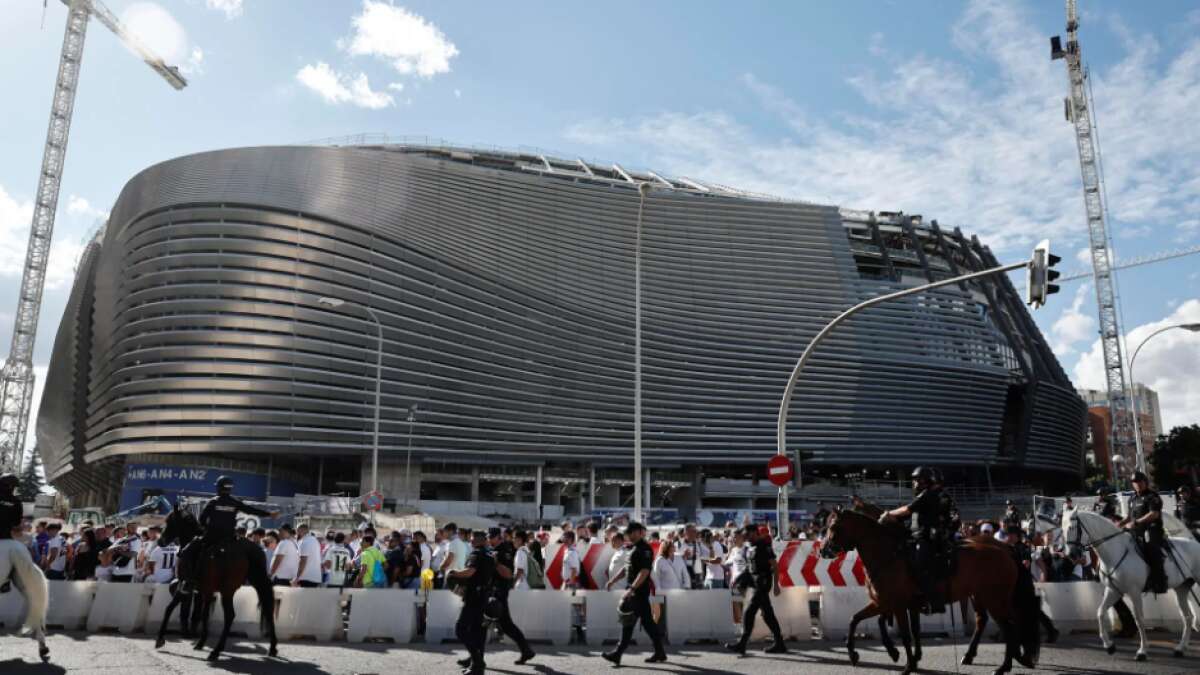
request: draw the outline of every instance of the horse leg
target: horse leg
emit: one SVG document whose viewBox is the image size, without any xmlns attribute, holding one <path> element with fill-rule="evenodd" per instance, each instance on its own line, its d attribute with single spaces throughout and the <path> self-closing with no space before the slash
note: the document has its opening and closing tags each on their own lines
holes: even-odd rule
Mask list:
<svg viewBox="0 0 1200 675">
<path fill-rule="evenodd" d="M 1015 654 L 1019 651 L 1018 641 L 1016 636 L 1017 632 L 1013 624 L 1011 619 L 1003 619 L 999 617 L 995 617 L 1001 631 L 1002 638 L 1005 644 L 1005 655 L 1002 663 L 997 669 L 993 671 L 993 675 L 1002 675 L 1011 671 L 1013 658 Z"/>
<path fill-rule="evenodd" d="M 1106 652 L 1110 655 L 1116 652 L 1116 645 L 1111 636 L 1107 614 L 1110 610 L 1122 596 L 1110 586 L 1106 586 L 1102 600 L 1097 610 L 1097 617 L 1101 641 Z"/>
<path fill-rule="evenodd" d="M 1135 661 L 1144 661 L 1148 658 L 1147 651 L 1147 646 L 1146 633 L 1144 625 L 1143 607 L 1142 602 L 1143 596 L 1139 593 L 1134 593 L 1129 595 L 1131 609 L 1134 615 L 1139 637 L 1139 648 L 1135 656 Z"/>
<path fill-rule="evenodd" d="M 163 647 L 165 643 L 165 634 L 172 614 L 175 608 L 181 602 L 180 595 L 177 591 L 172 596 L 170 601 L 164 613 L 157 636 L 155 644 L 156 649 Z"/>
<path fill-rule="evenodd" d="M 915 608 L 909 608 L 909 622 L 914 648 L 914 660 L 918 665 L 922 657 L 921 634 L 921 618 L 920 610 Z"/>
<path fill-rule="evenodd" d="M 192 629 L 193 607 L 193 594 L 189 592 L 180 593 L 180 626 L 182 636 L 186 639 L 191 638 L 193 633 Z"/>
<path fill-rule="evenodd" d="M 205 595 L 200 598 L 199 605 L 195 608 L 193 619 L 193 623 L 200 622 L 198 642 L 194 645 L 194 650 L 202 650 L 207 642 L 209 618 L 213 605 L 213 600 L 211 595 Z"/>
<path fill-rule="evenodd" d="M 885 648 L 889 656 L 894 663 L 899 661 L 899 651 L 895 646 L 890 634 L 887 615 L 881 614 L 878 619 L 878 623 L 881 643 Z"/>
<path fill-rule="evenodd" d="M 961 661 L 961 665 L 971 665 L 975 658 L 980 640 L 988 622 L 988 616 L 986 612 L 976 609 L 975 614 L 975 629 L 968 647 Z"/>
<path fill-rule="evenodd" d="M 234 607 L 233 596 L 236 588 L 231 591 L 228 589 L 222 589 L 220 596 L 221 603 L 223 611 L 223 626 L 221 634 L 215 647 L 208 657 L 208 661 L 216 661 L 225 647 L 228 636 L 230 632 L 234 618 Z"/>
<path fill-rule="evenodd" d="M 872 602 L 853 616 L 849 624 L 848 634 L 846 640 L 846 645 L 848 656 L 852 665 L 856 665 L 859 661 L 859 656 L 855 648 L 855 635 L 857 626 L 861 621 L 880 614 L 880 610 L 876 604 Z"/>
<path fill-rule="evenodd" d="M 918 663 L 914 660 L 911 645 L 911 631 L 909 621 L 909 615 L 907 611 L 901 611 L 896 613 L 897 629 L 901 636 L 905 651 L 906 657 L 906 664 L 900 673 L 903 675 L 909 675 L 918 669 Z"/>
<path fill-rule="evenodd" d="M 1173 653 L 1175 657 L 1181 657 L 1185 655 L 1189 644 L 1192 627 L 1193 617 L 1192 611 L 1190 603 L 1189 590 L 1193 585 L 1186 583 L 1176 587 L 1175 591 L 1182 620 L 1183 629 L 1180 641 Z"/>
</svg>

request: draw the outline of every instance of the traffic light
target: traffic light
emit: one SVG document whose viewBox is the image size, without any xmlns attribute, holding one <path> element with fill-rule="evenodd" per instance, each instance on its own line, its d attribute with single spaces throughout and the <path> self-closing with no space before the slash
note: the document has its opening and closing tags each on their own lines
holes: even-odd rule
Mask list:
<svg viewBox="0 0 1200 675">
<path fill-rule="evenodd" d="M 1033 250 L 1030 263 L 1027 269 L 1027 304 L 1035 308 L 1040 308 L 1045 304 L 1047 296 L 1058 292 L 1060 287 L 1052 282 L 1061 276 L 1061 272 L 1051 269 L 1061 261 L 1061 257 L 1050 253 L 1050 245 L 1048 240 L 1042 240 Z"/>
</svg>

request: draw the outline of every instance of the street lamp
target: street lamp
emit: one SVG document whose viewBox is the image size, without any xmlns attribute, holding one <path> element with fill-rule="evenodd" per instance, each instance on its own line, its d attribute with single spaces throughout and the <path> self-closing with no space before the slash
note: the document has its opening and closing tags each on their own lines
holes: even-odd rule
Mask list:
<svg viewBox="0 0 1200 675">
<path fill-rule="evenodd" d="M 1133 353 L 1129 366 L 1133 405 L 1133 420 L 1134 426 L 1137 469 L 1142 472 L 1146 472 L 1146 465 L 1138 409 L 1138 399 L 1134 374 L 1134 363 L 1138 354 L 1143 346 L 1152 338 L 1164 332 L 1174 329 L 1181 329 L 1193 332 L 1200 333 L 1200 322 L 1171 325 L 1161 328 L 1151 334 L 1141 341 Z"/>
<path fill-rule="evenodd" d="M 405 506 L 410 504 L 411 487 L 409 478 L 410 474 L 411 455 L 413 432 L 413 428 L 419 408 L 417 404 L 413 403 L 409 408 L 407 418 L 409 426 L 405 472 Z"/>
<path fill-rule="evenodd" d="M 382 325 L 374 311 L 367 305 L 357 305 L 367 313 L 376 326 L 377 332 L 375 399 L 372 462 L 371 487 L 372 492 L 378 491 L 378 466 L 379 444 L 380 408 L 383 339 L 383 332 Z M 317 300 L 319 304 L 332 308 L 339 308 L 347 302 L 338 298 L 322 297 Z"/>
<path fill-rule="evenodd" d="M 643 211 L 646 197 L 652 187 L 648 182 L 640 182 L 637 187 L 639 194 L 639 202 L 636 226 L 635 243 L 635 351 L 634 433 L 634 521 L 642 522 L 643 503 L 642 444 L 642 417 L 641 413 L 642 403 L 642 298 L 641 283 L 642 279 L 641 264 Z"/>
</svg>

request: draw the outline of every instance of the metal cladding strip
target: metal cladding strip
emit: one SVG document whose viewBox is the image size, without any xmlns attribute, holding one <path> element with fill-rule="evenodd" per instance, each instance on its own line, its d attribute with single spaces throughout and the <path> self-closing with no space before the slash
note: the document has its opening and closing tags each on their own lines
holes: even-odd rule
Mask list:
<svg viewBox="0 0 1200 675">
<path fill-rule="evenodd" d="M 140 454 L 276 455 L 277 466 L 317 454 L 358 458 L 371 448 L 376 338 L 362 307 L 376 311 L 384 330 L 380 443 L 385 457 L 405 452 L 408 407 L 417 402 L 424 411 L 412 434 L 413 453 L 424 461 L 482 462 L 545 461 L 629 463 L 632 450 L 633 237 L 638 200 L 634 185 L 577 171 L 532 172 L 519 167 L 544 163 L 500 153 L 439 153 L 381 145 L 373 148 L 269 147 L 215 151 L 170 160 L 135 175 L 117 201 L 93 265 L 81 267 L 59 335 L 75 335 L 76 345 L 56 340 L 39 433 L 64 484 L 83 484 L 88 463 Z M 799 351 L 826 321 L 856 301 L 924 280 L 923 265 L 942 271 L 961 257 L 955 241 L 936 242 L 926 226 L 911 227 L 927 260 L 918 265 L 902 228 L 881 217 L 877 242 L 888 247 L 896 282 L 870 274 L 838 208 L 676 188 L 655 183 L 646 200 L 643 245 L 645 459 L 672 464 L 757 464 L 774 454 L 774 417 L 783 383 Z M 996 328 L 983 294 L 958 287 L 871 309 L 848 323 L 817 352 L 795 395 L 788 437 L 817 463 L 893 466 L 898 462 L 983 467 L 1016 462 L 1000 437 L 1018 349 Z M 1064 388 L 1038 394 L 1026 464 L 1059 472 L 1079 471 L 1084 411 Z M 1044 340 L 1021 321 L 1024 342 L 1042 347 Z M 346 301 L 336 309 L 317 303 L 322 296 Z"/>
</svg>

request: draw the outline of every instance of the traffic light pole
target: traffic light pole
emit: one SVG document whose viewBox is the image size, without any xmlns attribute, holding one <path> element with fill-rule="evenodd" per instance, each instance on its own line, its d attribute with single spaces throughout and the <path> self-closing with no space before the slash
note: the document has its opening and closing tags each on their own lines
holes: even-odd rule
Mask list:
<svg viewBox="0 0 1200 675">
<path fill-rule="evenodd" d="M 790 375 L 781 401 L 777 423 L 777 454 L 786 456 L 786 428 L 791 399 L 802 370 L 817 346 L 840 324 L 861 310 L 890 301 L 918 294 L 944 286 L 1030 267 L 1034 264 L 1035 260 L 1027 260 L 1018 263 L 1014 263 L 918 286 L 867 300 L 856 305 L 840 314 L 819 331 L 805 349 Z M 788 527 L 788 493 L 786 487 L 780 489 L 777 504 L 778 536 L 785 537 Z M 800 476 L 802 469 L 797 452 L 796 474 Z"/>
</svg>

